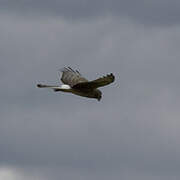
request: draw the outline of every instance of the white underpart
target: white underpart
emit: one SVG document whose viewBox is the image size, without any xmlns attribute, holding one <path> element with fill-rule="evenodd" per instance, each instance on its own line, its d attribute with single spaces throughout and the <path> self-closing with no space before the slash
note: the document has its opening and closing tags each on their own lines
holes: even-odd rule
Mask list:
<svg viewBox="0 0 180 180">
<path fill-rule="evenodd" d="M 67 90 L 72 88 L 68 85 L 64 84 L 59 87 L 62 89 L 66 89 Z"/>
</svg>

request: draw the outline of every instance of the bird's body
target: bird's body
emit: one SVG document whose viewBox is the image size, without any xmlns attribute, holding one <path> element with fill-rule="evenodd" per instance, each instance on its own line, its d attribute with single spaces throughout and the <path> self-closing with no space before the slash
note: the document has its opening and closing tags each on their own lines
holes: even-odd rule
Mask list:
<svg viewBox="0 0 180 180">
<path fill-rule="evenodd" d="M 82 76 L 77 70 L 75 71 L 69 67 L 68 68 L 64 68 L 61 70 L 63 73 L 61 79 L 61 80 L 64 84 L 60 86 L 48 86 L 50 85 L 37 84 L 37 87 L 42 88 L 50 88 L 54 90 L 55 91 L 60 91 L 70 93 L 81 96 L 91 98 L 95 98 L 99 100 L 99 102 L 102 96 L 102 92 L 98 89 L 96 88 L 107 85 L 113 82 L 114 80 L 115 79 L 113 74 L 111 72 L 111 74 L 93 81 L 89 81 L 83 77 Z"/>
</svg>

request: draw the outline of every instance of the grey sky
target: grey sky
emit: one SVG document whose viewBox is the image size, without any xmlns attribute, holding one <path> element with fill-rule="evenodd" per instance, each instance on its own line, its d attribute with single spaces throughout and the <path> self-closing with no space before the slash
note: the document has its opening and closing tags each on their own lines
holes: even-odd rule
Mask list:
<svg viewBox="0 0 180 180">
<path fill-rule="evenodd" d="M 161 18 L 157 21 L 152 21 L 147 18 L 147 11 L 137 11 L 145 6 L 149 8 L 156 9 L 155 13 L 165 14 L 160 5 L 160 0 L 148 5 L 137 0 L 138 8 L 134 9 L 135 16 L 125 13 L 125 7 L 129 11 L 130 4 L 123 4 L 122 13 L 117 13 L 116 5 L 121 3 L 112 0 L 110 14 L 108 8 L 108 0 L 102 8 L 100 1 L 87 2 L 89 11 L 84 12 L 78 7 L 84 4 L 77 0 L 77 4 L 60 1 L 56 5 L 55 1 L 44 2 L 43 7 L 33 4 L 29 6 L 24 3 L 7 1 L 1 2 L 5 9 L 0 15 L 0 52 L 1 56 L 0 65 L 0 78 L 1 84 L 0 99 L 0 112 L 1 116 L 0 125 L 0 180 L 5 176 L 11 180 L 22 179 L 28 180 L 33 179 L 44 180 L 57 179 L 96 179 L 146 180 L 175 180 L 180 178 L 179 168 L 180 164 L 180 132 L 179 112 L 180 100 L 179 70 L 180 64 L 180 26 L 178 20 L 172 23 L 170 19 Z M 102 88 L 103 94 L 102 101 L 87 99 L 68 94 L 58 93 L 52 91 L 36 89 L 36 84 L 40 82 L 52 84 L 59 84 L 57 70 L 67 65 L 79 69 L 84 76 L 91 79 L 113 72 L 116 77 L 115 83 L 108 87 Z M 175 12 L 179 4 L 179 1 L 164 1 L 167 3 L 161 3 L 163 7 L 169 7 L 168 11 Z M 36 10 L 35 16 L 24 16 L 27 6 L 31 15 Z M 58 16 L 52 16 L 61 4 L 63 8 L 62 12 L 57 12 Z M 144 21 L 152 26 L 144 26 Z M 145 20 L 140 20 L 140 13 Z M 66 17 L 73 17 L 70 22 Z M 42 1 L 36 1 L 39 5 Z M 91 12 L 95 8 L 97 12 Z"/>
<path fill-rule="evenodd" d="M 0 5 L 1 10 L 9 13 L 25 15 L 46 16 L 44 15 L 51 16 L 57 16 L 66 18 L 70 19 L 74 19 L 78 20 L 80 18 L 92 18 L 92 17 L 96 18 L 98 16 L 102 17 L 106 15 L 110 15 L 124 17 L 128 17 L 132 19 L 140 22 L 144 24 L 151 24 L 162 25 L 179 24 L 180 20 L 180 0 L 150 0 L 152 1 L 144 0 L 110 0 L 112 1 L 104 0 L 59 0 L 61 1 L 55 0 L 38 0 L 34 1 L 30 0 L 16 0 L 18 1 L 10 0 L 1 0 Z"/>
</svg>

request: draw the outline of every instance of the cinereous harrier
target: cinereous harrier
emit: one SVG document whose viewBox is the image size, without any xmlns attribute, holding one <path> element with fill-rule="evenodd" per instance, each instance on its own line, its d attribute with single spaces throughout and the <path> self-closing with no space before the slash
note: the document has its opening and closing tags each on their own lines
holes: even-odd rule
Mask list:
<svg viewBox="0 0 180 180">
<path fill-rule="evenodd" d="M 112 73 L 105 76 L 92 81 L 89 81 L 82 76 L 79 71 L 71 69 L 70 67 L 66 68 L 66 67 L 62 69 L 61 68 L 62 75 L 61 80 L 64 84 L 60 86 L 52 86 L 40 84 L 37 84 L 37 87 L 42 88 L 50 88 L 54 90 L 55 91 L 60 91 L 72 93 L 76 95 L 77 95 L 90 98 L 96 98 L 99 102 L 102 96 L 102 92 L 98 89 L 97 88 L 108 85 L 109 84 L 113 82 L 114 82 L 115 78 L 113 74 Z"/>
</svg>

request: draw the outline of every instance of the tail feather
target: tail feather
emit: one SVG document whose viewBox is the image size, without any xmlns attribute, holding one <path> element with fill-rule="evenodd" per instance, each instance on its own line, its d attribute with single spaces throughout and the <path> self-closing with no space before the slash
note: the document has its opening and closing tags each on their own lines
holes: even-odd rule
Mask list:
<svg viewBox="0 0 180 180">
<path fill-rule="evenodd" d="M 51 88 L 55 86 L 44 85 L 42 84 L 37 84 L 37 87 L 40 88 Z"/>
<path fill-rule="evenodd" d="M 48 88 L 52 89 L 56 92 L 57 91 L 70 92 L 71 92 L 71 88 L 69 86 L 65 85 L 57 86 L 53 86 L 41 84 L 37 84 L 37 87 L 40 88 Z"/>
</svg>

